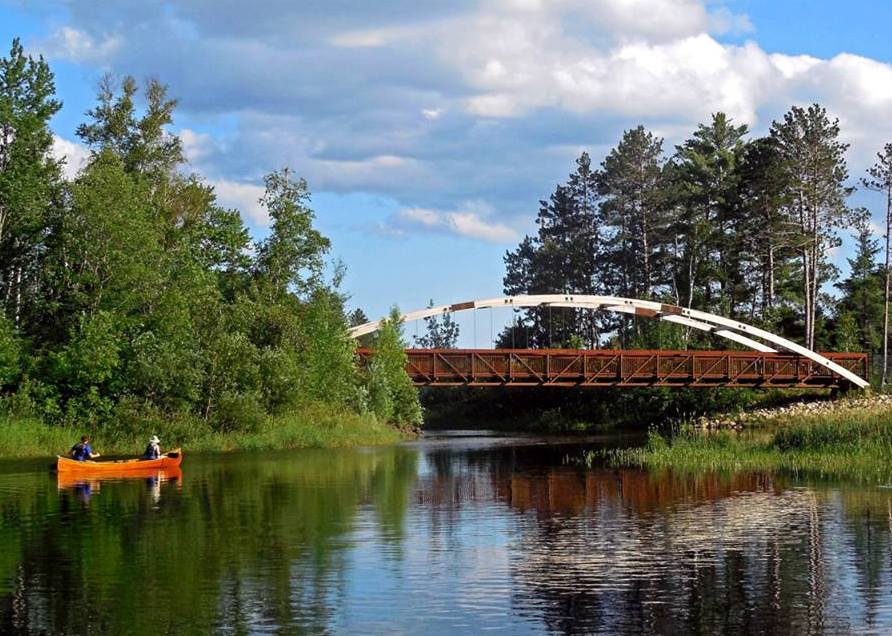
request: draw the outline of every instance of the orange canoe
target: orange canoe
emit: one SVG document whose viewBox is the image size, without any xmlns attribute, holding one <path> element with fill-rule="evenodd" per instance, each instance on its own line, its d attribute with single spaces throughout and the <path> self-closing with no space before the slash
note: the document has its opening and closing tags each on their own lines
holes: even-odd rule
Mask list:
<svg viewBox="0 0 892 636">
<path fill-rule="evenodd" d="M 160 470 L 178 467 L 182 461 L 182 450 L 178 448 L 163 454 L 158 460 L 135 459 L 104 461 L 79 461 L 58 455 L 56 468 L 59 473 L 75 473 L 83 475 L 99 475 L 109 473 L 119 473 L 123 472 Z"/>
</svg>

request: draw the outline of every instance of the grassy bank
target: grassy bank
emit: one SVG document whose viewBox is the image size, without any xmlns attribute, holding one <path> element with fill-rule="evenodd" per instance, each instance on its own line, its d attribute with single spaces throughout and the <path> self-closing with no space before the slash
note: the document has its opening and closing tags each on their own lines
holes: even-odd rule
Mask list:
<svg viewBox="0 0 892 636">
<path fill-rule="evenodd" d="M 610 451 L 607 456 L 610 462 L 617 465 L 663 468 L 686 471 L 739 471 L 743 470 L 804 472 L 828 476 L 850 477 L 877 483 L 886 483 L 892 476 L 892 405 L 885 403 L 796 417 L 788 421 L 774 420 L 778 427 L 769 431 L 752 431 L 741 433 L 724 431 L 705 433 L 684 428 L 673 436 L 651 432 L 645 447 Z M 597 457 L 589 456 L 588 461 L 595 461 Z"/>
<path fill-rule="evenodd" d="M 92 436 L 94 449 L 106 455 L 134 455 L 142 452 L 151 434 L 159 434 L 164 448 L 180 446 L 191 451 L 270 450 L 277 449 L 318 448 L 389 444 L 408 438 L 411 434 L 381 423 L 371 414 L 363 415 L 347 412 L 334 412 L 322 406 L 314 406 L 296 413 L 267 418 L 252 431 L 223 432 L 212 431 L 198 418 L 179 418 L 146 425 L 136 432 L 129 426 L 109 426 L 86 430 L 50 425 L 34 418 L 0 415 L 0 457 L 36 457 L 51 456 L 66 452 L 85 431 Z"/>
</svg>

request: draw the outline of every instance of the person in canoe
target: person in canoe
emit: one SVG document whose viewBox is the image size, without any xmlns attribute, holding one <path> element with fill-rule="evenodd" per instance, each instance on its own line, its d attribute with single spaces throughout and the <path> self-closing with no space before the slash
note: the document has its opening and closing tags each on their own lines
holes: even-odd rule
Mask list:
<svg viewBox="0 0 892 636">
<path fill-rule="evenodd" d="M 159 459 L 161 455 L 160 440 L 157 435 L 153 435 L 150 439 L 144 453 L 143 458 L 148 460 Z"/>
<path fill-rule="evenodd" d="M 77 461 L 85 461 L 97 458 L 101 455 L 98 453 L 94 453 L 90 443 L 89 436 L 83 435 L 80 442 L 74 445 L 69 452 L 70 456 Z"/>
</svg>

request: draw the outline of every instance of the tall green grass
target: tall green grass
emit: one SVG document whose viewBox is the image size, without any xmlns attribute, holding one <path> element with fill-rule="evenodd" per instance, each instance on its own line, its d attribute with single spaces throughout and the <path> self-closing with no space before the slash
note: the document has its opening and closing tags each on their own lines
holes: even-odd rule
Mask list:
<svg viewBox="0 0 892 636">
<path fill-rule="evenodd" d="M 408 433 L 382 423 L 370 414 L 335 411 L 323 405 L 311 405 L 298 412 L 267 418 L 253 431 L 222 432 L 210 430 L 201 419 L 191 417 L 123 422 L 87 430 L 50 425 L 34 418 L 0 414 L 0 457 L 42 457 L 66 453 L 82 434 L 90 434 L 94 450 L 106 455 L 137 455 L 143 451 L 150 435 L 159 434 L 164 448 L 180 446 L 191 451 L 230 451 L 240 449 L 261 450 L 334 447 L 389 444 L 408 438 Z"/>
<path fill-rule="evenodd" d="M 664 435 L 652 430 L 646 444 L 638 448 L 608 451 L 605 456 L 611 464 L 695 472 L 710 471 L 778 471 L 815 474 L 820 476 L 853 478 L 878 483 L 888 483 L 892 477 L 892 406 L 879 405 L 835 413 L 817 414 L 798 418 L 772 431 L 735 433 L 727 431 L 705 432 L 683 429 L 674 435 Z M 592 463 L 604 458 L 589 454 L 585 461 Z"/>
</svg>

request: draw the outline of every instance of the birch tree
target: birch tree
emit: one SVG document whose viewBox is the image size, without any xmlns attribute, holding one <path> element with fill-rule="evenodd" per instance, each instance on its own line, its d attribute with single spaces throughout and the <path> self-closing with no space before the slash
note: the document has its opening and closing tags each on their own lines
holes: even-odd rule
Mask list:
<svg viewBox="0 0 892 636">
<path fill-rule="evenodd" d="M 53 75 L 43 58 L 34 58 L 25 54 L 17 38 L 12 44 L 8 57 L 0 59 L 0 314 L 6 314 L 18 328 L 23 322 L 23 310 L 35 300 L 33 296 L 39 281 L 38 260 L 48 213 L 59 193 L 60 181 L 59 163 L 51 154 L 53 140 L 49 125 L 50 118 L 61 108 L 61 102 L 54 98 L 55 89 Z"/>
</svg>

